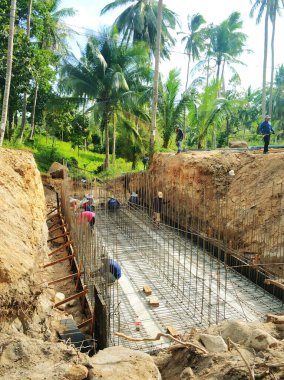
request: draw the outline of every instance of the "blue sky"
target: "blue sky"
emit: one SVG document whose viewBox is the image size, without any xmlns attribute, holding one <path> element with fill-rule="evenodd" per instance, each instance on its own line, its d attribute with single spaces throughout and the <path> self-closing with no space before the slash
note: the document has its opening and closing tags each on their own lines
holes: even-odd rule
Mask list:
<svg viewBox="0 0 284 380">
<path fill-rule="evenodd" d="M 165 4 L 179 15 L 182 31 L 187 31 L 187 15 L 192 15 L 196 13 L 201 13 L 207 22 L 217 24 L 227 18 L 229 14 L 236 10 L 240 12 L 244 23 L 243 31 L 248 35 L 247 48 L 253 51 L 251 54 L 244 53 L 240 60 L 246 63 L 246 66 L 239 65 L 235 67 L 240 75 L 244 89 L 250 85 L 254 88 L 261 87 L 262 77 L 263 45 L 263 21 L 258 25 L 255 24 L 255 20 L 249 18 L 249 12 L 251 7 L 250 0 L 164 0 Z M 111 25 L 123 8 L 103 16 L 100 16 L 100 10 L 111 1 L 107 0 L 62 0 L 61 7 L 72 7 L 77 11 L 77 15 L 65 21 L 80 34 L 75 38 L 80 45 L 84 46 L 84 34 L 86 34 L 86 28 L 97 31 L 104 25 Z M 182 54 L 184 47 L 178 42 L 174 48 L 170 61 L 161 62 L 161 71 L 165 76 L 171 68 L 177 67 L 181 69 L 181 74 L 183 79 L 185 78 L 186 68 L 186 57 Z M 283 18 L 278 18 L 278 22 L 276 31 L 275 52 L 275 63 L 278 65 L 284 62 L 283 42 L 284 32 L 284 27 Z M 270 78 L 270 58 L 269 56 L 267 76 L 268 81 Z M 72 49 L 78 52 L 75 41 L 73 38 L 72 45 Z"/>
</svg>

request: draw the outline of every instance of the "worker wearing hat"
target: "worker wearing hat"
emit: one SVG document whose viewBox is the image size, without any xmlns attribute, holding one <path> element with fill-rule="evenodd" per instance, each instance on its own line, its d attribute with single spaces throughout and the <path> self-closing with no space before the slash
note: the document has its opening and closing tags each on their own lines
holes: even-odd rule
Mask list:
<svg viewBox="0 0 284 380">
<path fill-rule="evenodd" d="M 269 115 L 265 115 L 265 120 L 261 123 L 260 128 L 260 132 L 262 133 L 263 137 L 264 145 L 264 149 L 263 153 L 266 154 L 268 153 L 268 148 L 270 141 L 270 135 L 275 133 L 270 123 L 270 119 L 271 119 Z"/>
<path fill-rule="evenodd" d="M 159 227 L 161 219 L 161 214 L 163 206 L 165 203 L 169 203 L 163 200 L 163 194 L 160 190 L 158 193 L 157 191 L 157 195 L 158 196 L 154 197 L 153 202 L 152 209 L 153 207 L 153 220 L 154 226 Z"/>
</svg>

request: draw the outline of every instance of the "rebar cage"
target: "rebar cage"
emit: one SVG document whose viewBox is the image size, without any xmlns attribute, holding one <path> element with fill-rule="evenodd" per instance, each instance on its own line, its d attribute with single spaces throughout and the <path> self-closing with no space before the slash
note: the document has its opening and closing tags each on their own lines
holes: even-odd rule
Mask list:
<svg viewBox="0 0 284 380">
<path fill-rule="evenodd" d="M 100 348 L 118 344 L 151 352 L 167 345 L 167 341 L 151 342 L 139 342 L 119 339 L 114 333 L 119 331 L 133 338 L 151 336 L 173 329 L 179 334 L 187 333 L 192 327 L 215 324 L 226 319 L 260 320 L 269 312 L 277 313 L 283 310 L 283 292 L 278 286 L 265 284 L 268 278 L 277 281 L 282 278 L 283 248 L 282 213 L 282 197 L 271 205 L 278 216 L 269 228 L 279 232 L 277 240 L 269 245 L 275 247 L 272 261 L 263 259 L 259 263 L 259 247 L 268 246 L 270 242 L 262 241 L 262 236 L 256 236 L 253 226 L 257 219 L 259 211 L 257 207 L 244 206 L 241 185 L 239 199 L 232 203 L 224 190 L 222 194 L 212 194 L 211 190 L 198 183 L 198 191 L 175 178 L 170 183 L 163 177 L 147 172 L 125 174 L 113 180 L 100 183 L 96 180 L 88 181 L 82 172 L 73 171 L 73 178 L 66 176 L 62 191 L 62 208 L 71 232 L 77 259 L 83 266 L 84 283 L 88 286 L 88 296 L 96 311 L 95 329 Z M 94 196 L 95 228 L 91 229 L 89 223 L 79 223 L 80 208 L 71 205 L 70 198 L 81 199 L 87 194 Z M 104 265 L 106 259 L 114 259 L 122 269 L 122 277 L 113 283 L 108 280 L 109 269 Z M 153 215 L 157 212 L 154 199 L 158 197 L 158 192 L 162 192 L 159 213 L 160 220 L 154 220 Z M 116 198 L 119 202 L 119 208 L 109 208 L 109 198 Z M 250 245 L 241 239 L 242 233 L 251 234 Z M 210 212 L 215 214 L 214 225 L 210 224 L 207 216 Z M 142 290 L 146 285 L 153 293 L 149 296 Z M 232 220 L 239 224 L 233 232 Z"/>
</svg>

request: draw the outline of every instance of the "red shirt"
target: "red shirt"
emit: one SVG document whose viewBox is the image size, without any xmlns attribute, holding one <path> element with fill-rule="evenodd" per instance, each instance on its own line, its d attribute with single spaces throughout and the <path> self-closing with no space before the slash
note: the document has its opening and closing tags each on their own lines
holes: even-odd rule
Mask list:
<svg viewBox="0 0 284 380">
<path fill-rule="evenodd" d="M 84 219 L 85 220 L 89 222 L 93 219 L 92 218 L 96 216 L 96 213 L 95 212 L 87 211 L 83 211 L 85 212 L 81 212 L 79 216 L 79 223 L 82 223 Z"/>
</svg>

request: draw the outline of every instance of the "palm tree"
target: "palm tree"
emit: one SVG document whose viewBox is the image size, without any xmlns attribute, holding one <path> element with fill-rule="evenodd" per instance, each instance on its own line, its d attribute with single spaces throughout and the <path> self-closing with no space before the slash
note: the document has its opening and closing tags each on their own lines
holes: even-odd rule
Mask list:
<svg viewBox="0 0 284 380">
<path fill-rule="evenodd" d="M 0 134 L 0 146 L 2 146 L 4 138 L 6 126 L 8 109 L 10 89 L 12 70 L 13 48 L 14 32 L 15 22 L 16 4 L 16 0 L 11 0 L 10 17 L 9 36 L 8 41 L 7 62 L 6 73 L 5 86 L 3 98 L 2 113 L 1 117 Z"/>
<path fill-rule="evenodd" d="M 205 29 L 200 29 L 201 25 L 205 24 L 205 20 L 201 14 L 195 14 L 191 17 L 192 18 L 188 17 L 188 25 L 189 33 L 181 33 L 186 35 L 180 40 L 186 43 L 185 47 L 185 51 L 188 56 L 187 75 L 186 79 L 185 92 L 188 87 L 189 75 L 189 71 L 191 60 L 194 61 L 200 58 L 200 54 L 205 48 Z"/>
<path fill-rule="evenodd" d="M 179 77 L 179 71 L 176 69 L 172 69 L 169 73 L 168 77 L 165 83 L 161 83 L 160 88 L 159 100 L 158 105 L 158 115 L 159 125 L 162 133 L 163 139 L 163 147 L 167 148 L 171 137 L 173 134 L 177 126 L 183 127 L 183 116 L 184 110 L 188 105 L 190 97 L 185 92 L 179 101 L 178 98 L 180 94 L 181 88 L 181 81 Z"/>
<path fill-rule="evenodd" d="M 24 132 L 25 125 L 26 121 L 26 117 L 27 101 L 27 91 L 25 91 L 23 97 L 23 106 L 22 117 L 20 135 L 20 142 L 22 143 Z M 30 30 L 31 22 L 32 6 L 33 0 L 29 0 L 28 3 L 27 25 L 27 27 L 26 34 L 28 42 L 30 39 Z"/>
<path fill-rule="evenodd" d="M 163 0 L 159 0 L 158 14 L 157 21 L 157 35 L 156 39 L 155 60 L 155 67 L 153 85 L 153 93 L 152 110 L 151 125 L 150 148 L 150 160 L 152 160 L 154 152 L 155 143 L 156 123 L 157 106 L 158 98 L 158 92 L 159 70 L 160 55 L 161 47 L 161 38 L 162 18 L 163 4 Z"/>
<path fill-rule="evenodd" d="M 112 113 L 117 109 L 119 103 L 123 97 L 129 96 L 133 96 L 132 87 L 133 83 L 140 80 L 140 68 L 148 59 L 147 49 L 143 46 L 137 46 L 130 48 L 119 45 L 119 40 L 117 34 L 112 30 L 105 30 L 97 36 L 90 36 L 83 56 L 79 62 L 73 57 L 73 61 L 66 62 L 63 73 L 65 85 L 72 91 L 83 98 L 86 97 L 94 102 L 90 110 L 95 108 L 98 115 L 100 115 L 101 128 L 105 134 L 105 151 L 106 155 L 104 167 L 107 169 L 109 165 L 109 127 Z"/>
<path fill-rule="evenodd" d="M 190 100 L 189 109 L 189 124 L 191 127 L 192 136 L 191 137 L 192 142 L 196 141 L 199 149 L 205 147 L 207 139 L 207 135 L 210 129 L 211 129 L 214 135 L 215 129 L 220 126 L 224 120 L 226 103 L 224 98 L 219 98 L 218 96 L 220 89 L 220 84 L 217 80 L 210 85 L 206 87 L 204 91 L 200 94 L 194 91 Z"/>
<path fill-rule="evenodd" d="M 284 5 L 284 0 L 270 0 L 272 1 L 271 8 L 270 17 L 272 24 L 271 46 L 271 75 L 270 80 L 269 101 L 269 112 L 270 116 L 272 114 L 272 110 L 273 94 L 272 95 L 273 90 L 274 74 L 275 65 L 274 60 L 275 62 L 274 45 L 276 26 L 276 22 L 277 14 L 280 15 L 280 1 L 283 7 Z"/>
<path fill-rule="evenodd" d="M 59 9 L 60 5 L 60 0 L 50 0 L 52 1 L 45 2 L 39 1 L 35 2 L 35 11 L 34 34 L 37 40 L 37 46 L 34 53 L 35 55 L 35 63 L 32 71 L 34 86 L 34 94 L 32 103 L 30 139 L 33 139 L 35 128 L 35 113 L 38 93 L 42 84 L 44 77 L 43 72 L 49 69 L 41 66 L 39 62 L 43 60 L 40 57 L 54 62 L 59 59 L 55 58 L 57 56 L 65 56 L 68 51 L 68 44 L 65 38 L 73 32 L 64 22 L 64 18 L 75 15 L 75 12 L 73 8 L 65 8 Z M 23 123 L 21 137 L 22 138 L 24 130 L 23 131 L 24 125 Z M 46 65 L 49 66 L 50 62 Z M 54 59 L 52 57 L 54 54 Z"/>
<path fill-rule="evenodd" d="M 153 53 L 156 48 L 157 30 L 157 21 L 159 10 L 159 5 L 157 0 L 114 0 L 113 2 L 107 5 L 102 9 L 101 14 L 105 14 L 109 11 L 130 3 L 130 4 L 117 18 L 114 23 L 118 30 L 122 35 L 122 41 L 129 45 L 129 43 L 134 43 L 138 41 L 145 41 Z M 175 30 L 178 23 L 176 13 L 163 6 L 163 17 L 161 25 L 161 56 L 169 58 L 169 50 L 175 41 L 170 32 L 171 31 Z"/>
<path fill-rule="evenodd" d="M 208 35 L 211 42 L 209 49 L 209 55 L 215 59 L 217 68 L 216 71 L 216 80 L 223 79 L 224 73 L 225 64 L 236 63 L 240 63 L 236 58 L 243 52 L 247 35 L 240 31 L 243 25 L 243 23 L 240 18 L 240 12 L 233 12 L 229 17 L 220 24 L 216 26 L 211 26 L 211 28 L 208 28 Z"/>
<path fill-rule="evenodd" d="M 271 13 L 271 0 L 250 0 L 253 5 L 250 12 L 250 16 L 253 17 L 256 10 L 258 9 L 258 13 L 256 19 L 256 23 L 259 24 L 262 18 L 263 13 L 265 12 L 265 18 L 264 39 L 264 48 L 263 65 L 262 88 L 262 119 L 264 119 L 266 112 L 266 79 L 267 63 L 268 41 L 268 34 L 269 16 Z"/>
</svg>

